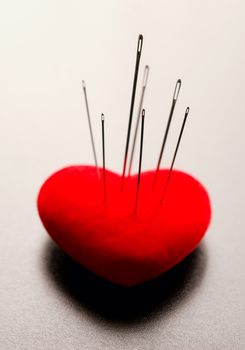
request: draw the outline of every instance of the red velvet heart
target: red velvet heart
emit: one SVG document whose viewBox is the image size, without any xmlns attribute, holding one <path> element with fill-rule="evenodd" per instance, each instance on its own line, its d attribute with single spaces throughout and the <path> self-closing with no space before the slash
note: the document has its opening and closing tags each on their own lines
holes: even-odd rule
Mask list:
<svg viewBox="0 0 245 350">
<path fill-rule="evenodd" d="M 106 170 L 107 201 L 104 202 L 103 180 L 98 178 L 95 167 L 89 166 L 72 166 L 61 170 L 52 175 L 43 185 L 38 196 L 38 208 L 40 217 L 46 229 L 55 242 L 67 253 L 86 268 L 103 277 L 115 283 L 126 286 L 134 285 L 156 277 L 180 261 L 196 248 L 210 223 L 211 211 L 209 198 L 204 188 L 199 182 L 189 175 L 176 170 L 172 172 L 168 188 L 162 206 L 160 202 L 163 189 L 169 170 L 160 170 L 157 183 L 153 191 L 152 187 L 154 171 L 142 172 L 138 202 L 137 213 L 134 213 L 137 181 L 137 175 L 125 179 L 123 191 L 121 189 L 121 177 L 113 172 Z"/>
</svg>

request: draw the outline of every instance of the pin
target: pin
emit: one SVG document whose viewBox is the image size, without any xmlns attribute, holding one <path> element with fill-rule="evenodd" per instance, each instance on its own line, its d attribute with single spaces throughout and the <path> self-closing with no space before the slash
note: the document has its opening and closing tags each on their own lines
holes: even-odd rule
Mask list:
<svg viewBox="0 0 245 350">
<path fill-rule="evenodd" d="M 135 129 L 132 147 L 129 166 L 128 173 L 128 177 L 131 173 L 134 155 L 135 147 L 138 131 L 139 124 L 142 108 L 144 97 L 145 91 L 147 84 L 149 73 L 149 66 L 147 65 L 146 64 L 145 68 L 143 80 L 142 88 L 139 106 L 137 120 L 136 124 Z"/>
<path fill-rule="evenodd" d="M 90 133 L 90 135 L 92 146 L 94 158 L 96 168 L 98 177 L 100 178 L 100 173 L 99 171 L 97 159 L 95 147 L 93 134 L 92 129 L 90 114 L 89 109 L 87 95 L 86 88 L 86 84 L 84 80 L 82 82 L 82 86 L 83 88 L 85 101 L 87 114 L 89 127 Z"/>
<path fill-rule="evenodd" d="M 102 133 L 102 147 L 103 163 L 103 178 L 104 194 L 104 200 L 106 203 L 106 180 L 105 163 L 105 141 L 104 124 L 105 120 L 104 115 L 102 112 L 101 117 Z"/>
<path fill-rule="evenodd" d="M 167 139 L 171 122 L 175 107 L 178 97 L 181 86 L 181 81 L 179 78 L 176 83 L 173 96 L 172 103 L 170 111 L 166 129 L 164 136 L 162 145 L 159 157 L 155 174 L 153 184 L 153 189 L 155 186 L 156 182 L 160 167 L 163 154 L 163 153 Z"/>
<path fill-rule="evenodd" d="M 142 161 L 143 147 L 144 128 L 145 111 L 143 108 L 141 118 L 141 131 L 140 148 L 139 164 L 138 173 L 137 186 L 136 199 L 135 203 L 134 214 L 136 214 L 137 210 L 138 203 L 139 191 L 140 186 L 141 170 Z"/>
<path fill-rule="evenodd" d="M 170 179 L 173 168 L 177 154 L 180 143 L 184 129 L 187 118 L 190 109 L 191 108 L 187 107 L 185 113 L 185 114 L 182 125 L 181 129 L 177 143 L 174 154 L 170 168 L 166 182 L 164 188 L 163 193 L 161 199 L 161 203 L 162 205 L 166 192 Z"/>
<path fill-rule="evenodd" d="M 135 70 L 134 77 L 132 94 L 131 98 L 131 102 L 129 119 L 128 126 L 126 143 L 124 160 L 122 178 L 121 189 L 123 189 L 123 187 L 127 163 L 128 152 L 130 137 L 132 122 L 135 98 L 137 83 L 138 74 L 140 59 L 142 50 L 143 40 L 143 36 L 140 34 L 138 38 L 137 50 L 136 59 Z"/>
</svg>

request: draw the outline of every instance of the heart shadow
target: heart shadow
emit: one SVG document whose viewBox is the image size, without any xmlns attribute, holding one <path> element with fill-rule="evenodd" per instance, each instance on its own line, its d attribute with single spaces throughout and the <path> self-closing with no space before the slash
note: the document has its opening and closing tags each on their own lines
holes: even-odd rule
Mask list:
<svg viewBox="0 0 245 350">
<path fill-rule="evenodd" d="M 150 281 L 134 287 L 122 287 L 111 283 L 97 276 L 84 268 L 73 260 L 56 246 L 50 239 L 45 245 L 44 254 L 42 258 L 45 273 L 52 282 L 70 299 L 72 299 L 79 308 L 84 307 L 94 314 L 99 315 L 108 320 L 124 322 L 130 322 L 142 320 L 162 311 L 166 313 L 174 306 L 175 307 L 191 297 L 201 282 L 205 272 L 207 264 L 207 254 L 205 244 L 202 243 L 198 248 L 181 262 L 173 268 L 160 276 Z"/>
</svg>

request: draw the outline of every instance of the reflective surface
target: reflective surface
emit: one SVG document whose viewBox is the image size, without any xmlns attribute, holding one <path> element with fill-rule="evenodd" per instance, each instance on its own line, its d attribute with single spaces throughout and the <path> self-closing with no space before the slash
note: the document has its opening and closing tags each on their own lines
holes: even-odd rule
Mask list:
<svg viewBox="0 0 245 350">
<path fill-rule="evenodd" d="M 79 310 L 81 307 L 95 315 L 103 317 L 106 321 L 128 323 L 145 322 L 143 318 L 154 318 L 156 311 L 166 313 L 172 303 L 181 304 L 186 298 L 190 298 L 200 284 L 206 268 L 206 253 L 204 245 L 198 248 L 180 264 L 168 272 L 153 281 L 131 288 L 127 288 L 116 286 L 97 277 L 83 268 L 73 261 L 52 243 L 48 242 L 45 248 L 44 262 L 45 266 L 45 273 L 51 282 L 55 287 L 63 292 L 66 297 L 73 299 Z M 195 278 L 198 274 L 199 278 Z"/>
</svg>

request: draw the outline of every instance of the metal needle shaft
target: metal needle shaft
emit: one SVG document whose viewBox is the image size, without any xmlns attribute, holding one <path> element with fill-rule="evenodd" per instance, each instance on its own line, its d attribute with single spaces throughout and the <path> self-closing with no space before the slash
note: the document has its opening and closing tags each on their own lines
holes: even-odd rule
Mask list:
<svg viewBox="0 0 245 350">
<path fill-rule="evenodd" d="M 132 122 L 134 106 L 135 98 L 137 83 L 139 66 L 143 43 L 143 37 L 140 33 L 138 40 L 137 49 L 136 60 L 134 77 L 132 94 L 131 99 L 130 113 L 129 118 L 126 143 L 125 151 L 123 168 L 122 179 L 121 187 L 123 190 L 123 187 L 127 163 L 128 152 L 130 137 Z"/>
<path fill-rule="evenodd" d="M 105 139 L 104 124 L 105 120 L 103 112 L 101 115 L 102 134 L 102 148 L 103 164 L 103 179 L 104 195 L 104 200 L 105 202 L 107 197 L 106 192 L 106 174 L 105 167 L 106 169 L 105 162 Z"/>
<path fill-rule="evenodd" d="M 184 129 L 186 123 L 187 117 L 189 113 L 190 108 L 188 107 L 187 106 L 185 113 L 181 129 L 177 143 L 174 154 L 170 168 L 164 188 L 163 193 L 161 199 L 161 203 L 163 202 L 167 189 L 169 183 L 173 168 L 177 154 L 179 147 L 182 136 Z"/>
<path fill-rule="evenodd" d="M 130 159 L 128 173 L 129 176 L 131 173 L 133 161 L 135 148 L 137 137 L 139 125 L 141 114 L 144 98 L 146 88 L 149 74 L 149 67 L 150 66 L 146 65 L 145 68 L 143 80 L 142 88 L 139 106 L 138 110 L 138 114 L 135 128 L 133 141 Z"/>
<path fill-rule="evenodd" d="M 181 81 L 182 80 L 178 79 L 175 86 L 172 102 L 168 120 L 164 136 L 162 144 L 158 161 L 153 182 L 153 189 L 155 186 L 156 182 L 160 167 L 164 150 L 166 143 L 173 115 L 175 107 L 178 97 L 181 86 Z"/>
<path fill-rule="evenodd" d="M 82 84 L 84 95 L 86 107 L 88 121 L 89 127 L 90 135 L 92 146 L 93 154 L 98 177 L 100 178 L 100 173 L 99 171 L 97 158 L 96 153 L 94 140 L 92 128 L 90 114 L 88 102 L 86 87 L 86 84 L 84 80 L 83 79 Z"/>
<path fill-rule="evenodd" d="M 140 186 L 141 171 L 142 161 L 143 147 L 144 129 L 144 128 L 145 110 L 143 108 L 142 112 L 141 121 L 141 133 L 140 148 L 139 165 L 138 171 L 137 186 L 136 197 L 134 213 L 136 214 L 138 205 L 139 190 Z"/>
</svg>

